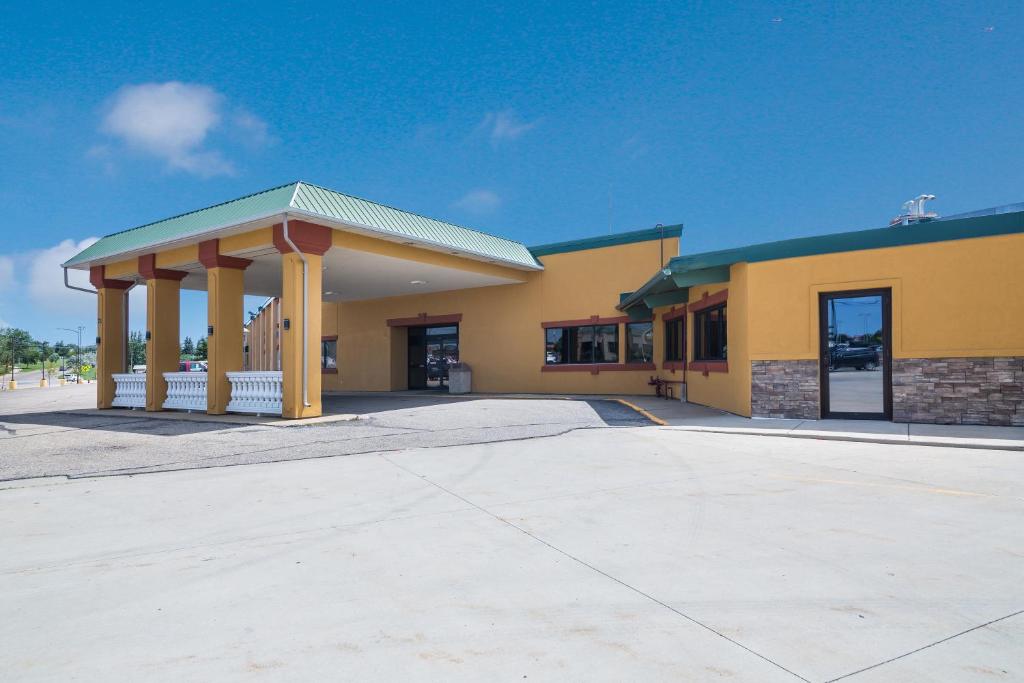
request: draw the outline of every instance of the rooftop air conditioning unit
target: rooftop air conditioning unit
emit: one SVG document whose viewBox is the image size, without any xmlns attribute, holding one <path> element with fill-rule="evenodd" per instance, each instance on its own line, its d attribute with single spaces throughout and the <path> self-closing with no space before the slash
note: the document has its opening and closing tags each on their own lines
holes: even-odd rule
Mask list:
<svg viewBox="0 0 1024 683">
<path fill-rule="evenodd" d="M 913 224 L 930 221 L 938 218 L 938 214 L 933 211 L 925 211 L 925 202 L 936 199 L 935 195 L 927 194 L 921 194 L 916 198 L 908 201 L 903 204 L 903 212 L 898 216 L 892 219 L 889 223 L 890 227 Z"/>
</svg>

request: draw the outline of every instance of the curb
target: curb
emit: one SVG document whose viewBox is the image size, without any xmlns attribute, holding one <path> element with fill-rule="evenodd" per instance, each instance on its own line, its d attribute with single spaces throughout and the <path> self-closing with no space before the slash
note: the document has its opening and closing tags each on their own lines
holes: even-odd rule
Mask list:
<svg viewBox="0 0 1024 683">
<path fill-rule="evenodd" d="M 679 431 L 750 436 L 757 436 L 835 441 L 892 445 L 939 447 L 984 450 L 999 450 L 1015 452 L 1024 452 L 1024 442 L 1015 445 L 1003 442 L 987 443 L 983 441 L 964 441 L 954 442 L 931 439 L 911 440 L 904 438 L 900 439 L 883 436 L 874 436 L 838 433 L 753 430 L 707 428 L 703 427 L 667 426 L 669 430 Z"/>
</svg>

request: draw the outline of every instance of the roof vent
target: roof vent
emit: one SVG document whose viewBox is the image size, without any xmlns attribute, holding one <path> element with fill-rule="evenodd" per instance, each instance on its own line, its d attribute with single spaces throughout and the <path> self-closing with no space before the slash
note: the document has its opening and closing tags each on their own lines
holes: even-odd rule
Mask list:
<svg viewBox="0 0 1024 683">
<path fill-rule="evenodd" d="M 898 216 L 892 219 L 889 223 L 890 227 L 913 224 L 930 221 L 938 218 L 938 214 L 933 211 L 926 212 L 924 206 L 926 202 L 936 199 L 935 195 L 927 194 L 921 194 L 916 198 L 908 201 L 903 204 L 903 212 Z"/>
</svg>

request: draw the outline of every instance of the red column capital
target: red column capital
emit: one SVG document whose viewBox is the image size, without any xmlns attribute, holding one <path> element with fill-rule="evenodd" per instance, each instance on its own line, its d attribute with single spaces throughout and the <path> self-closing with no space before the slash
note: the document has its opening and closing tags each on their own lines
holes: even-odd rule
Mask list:
<svg viewBox="0 0 1024 683">
<path fill-rule="evenodd" d="M 90 283 L 97 289 L 114 289 L 125 290 L 132 286 L 133 283 L 129 281 L 109 279 L 105 278 L 105 265 L 99 265 L 90 267 Z"/>
<path fill-rule="evenodd" d="M 157 268 L 155 262 L 155 254 L 147 254 L 138 257 L 138 270 L 141 276 L 147 280 L 152 280 L 156 279 L 181 281 L 189 274 L 185 271 L 181 271 Z"/>
<path fill-rule="evenodd" d="M 205 268 L 209 269 L 217 267 L 238 269 L 243 270 L 252 264 L 252 260 L 221 254 L 219 251 L 219 239 L 212 239 L 198 243 L 198 250 L 199 260 Z"/>
<path fill-rule="evenodd" d="M 289 238 L 302 253 L 317 255 L 322 255 L 328 251 L 332 245 L 332 229 L 328 227 L 314 224 L 303 221 L 289 221 Z M 293 250 L 284 239 L 283 224 L 275 224 L 273 228 L 273 244 L 281 254 L 291 253 Z"/>
</svg>

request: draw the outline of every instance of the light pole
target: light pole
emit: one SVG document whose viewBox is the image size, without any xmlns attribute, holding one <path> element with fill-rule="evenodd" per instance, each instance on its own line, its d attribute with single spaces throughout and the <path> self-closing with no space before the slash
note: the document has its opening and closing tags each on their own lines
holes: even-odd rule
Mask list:
<svg viewBox="0 0 1024 683">
<path fill-rule="evenodd" d="M 82 383 L 82 365 L 81 354 L 82 350 L 81 341 L 81 336 L 85 326 L 79 325 L 77 329 L 63 328 L 56 328 L 58 329 L 78 334 L 77 356 L 78 364 L 77 362 L 76 381 L 77 385 Z"/>
</svg>

